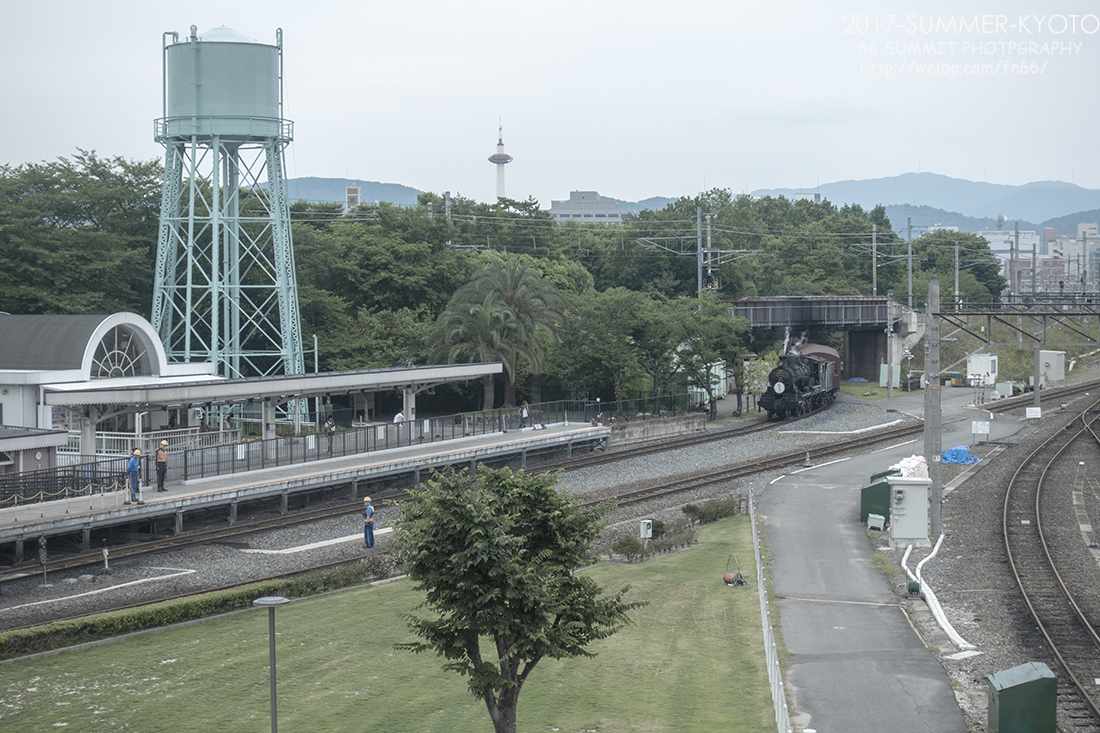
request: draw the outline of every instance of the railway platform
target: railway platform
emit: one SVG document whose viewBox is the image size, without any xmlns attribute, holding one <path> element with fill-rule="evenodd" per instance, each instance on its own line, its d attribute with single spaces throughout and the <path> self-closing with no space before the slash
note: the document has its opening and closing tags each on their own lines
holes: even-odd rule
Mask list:
<svg viewBox="0 0 1100 733">
<path fill-rule="evenodd" d="M 491 433 L 437 443 L 429 443 L 305 463 L 167 484 L 167 492 L 158 492 L 142 478 L 142 503 L 126 505 L 127 492 L 117 491 L 0 509 L 0 547 L 9 552 L 15 565 L 24 561 L 24 547 L 27 542 L 60 535 L 81 535 L 83 552 L 89 552 L 93 530 L 142 521 L 173 519 L 175 533 L 182 533 L 187 512 L 226 508 L 229 524 L 236 523 L 238 506 L 249 501 L 281 500 L 281 511 L 286 512 L 292 495 L 345 486 L 351 499 L 373 482 L 409 475 L 415 483 L 430 470 L 447 466 L 473 468 L 479 463 L 515 461 L 525 466 L 527 454 L 560 451 L 571 454 L 574 449 L 593 449 L 610 440 L 611 427 L 577 423 L 549 424 L 542 427 Z"/>
</svg>

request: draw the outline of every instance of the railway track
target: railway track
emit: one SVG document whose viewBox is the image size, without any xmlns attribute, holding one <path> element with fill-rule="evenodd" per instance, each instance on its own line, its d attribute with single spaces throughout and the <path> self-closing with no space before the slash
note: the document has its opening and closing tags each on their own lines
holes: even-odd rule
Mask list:
<svg viewBox="0 0 1100 733">
<path fill-rule="evenodd" d="M 1096 417 L 1089 417 L 1100 405 L 1097 401 L 1082 413 L 1079 425 L 1068 438 L 1062 430 L 1043 443 L 1024 460 L 1011 479 L 1004 503 L 1002 530 L 1009 562 L 1024 601 L 1057 664 L 1059 715 L 1073 727 L 1058 729 L 1080 733 L 1100 732 L 1100 704 L 1095 693 L 1095 681 L 1100 675 L 1100 635 L 1077 599 L 1076 574 L 1059 572 L 1058 551 L 1047 528 L 1057 511 L 1064 513 L 1065 472 L 1076 470 L 1079 454 L 1082 445 L 1095 452 L 1100 439 L 1097 435 Z M 1060 491 L 1061 497 L 1051 496 Z"/>
<path fill-rule="evenodd" d="M 748 460 L 730 463 L 715 469 L 652 487 L 617 495 L 614 499 L 616 508 L 681 494 L 711 484 L 722 483 L 781 468 L 805 461 L 814 462 L 844 454 L 858 448 L 900 440 L 922 433 L 923 423 L 896 426 L 868 435 L 808 449 L 802 448 L 774 453 Z M 594 506 L 602 502 L 591 502 L 581 505 L 587 507 Z"/>
<path fill-rule="evenodd" d="M 612 499 L 616 507 L 627 507 L 680 494 L 708 485 L 750 476 L 756 473 L 801 463 L 806 460 L 818 461 L 876 443 L 886 443 L 906 438 L 919 433 L 922 429 L 921 423 L 911 423 L 861 435 L 857 438 L 837 441 L 830 444 L 779 452 L 753 459 L 727 464 L 713 470 L 683 478 L 675 478 L 644 489 L 622 494 Z M 296 514 L 292 517 L 282 517 L 144 543 L 111 551 L 110 559 L 131 558 L 193 546 L 220 542 L 258 532 L 360 512 L 361 504 L 353 502 Z M 759 427 L 750 431 L 724 431 L 670 441 L 659 446 L 646 446 L 599 456 L 606 462 L 645 455 L 650 456 L 668 446 L 679 448 L 722 439 L 727 439 L 758 431 Z M 253 578 L 245 582 L 204 589 L 200 593 L 233 588 L 250 583 L 288 578 L 312 572 L 322 571 L 362 562 L 362 556 L 293 572 Z M 49 570 L 70 569 L 102 562 L 102 555 L 92 554 L 60 560 L 50 565 Z M 405 496 L 404 492 L 392 490 L 385 494 L 375 494 L 376 502 L 380 500 L 401 501 Z M 591 460 L 567 461 L 564 466 L 545 467 L 540 470 L 555 470 L 560 467 L 591 466 Z M 157 599 L 168 600 L 187 597 L 191 592 Z M 607 500 L 582 503 L 587 509 Z M 41 568 L 24 571 L 26 575 L 40 574 Z M 115 607 L 127 608 L 143 605 L 139 604 Z M 787 426 L 793 421 L 785 421 L 782 425 Z"/>
<path fill-rule="evenodd" d="M 360 512 L 362 507 L 358 500 L 312 510 L 299 511 L 284 516 L 238 523 L 230 526 L 143 541 L 135 544 L 109 548 L 109 559 L 132 558 L 206 544 L 224 542 L 256 533 L 289 527 Z M 574 470 L 652 454 L 656 451 L 673 450 L 716 441 L 742 437 L 776 427 L 779 423 L 761 422 L 740 428 L 715 430 L 654 442 L 649 442 L 611 452 L 587 456 L 579 456 L 530 469 L 528 473 L 540 473 L 559 470 Z M 49 573 L 75 569 L 103 563 L 102 550 L 48 561 L 45 570 Z M 41 566 L 28 566 L 0 573 L 0 584 L 43 573 Z M 408 495 L 397 488 L 373 493 L 376 503 L 387 501 L 400 502 Z M 782 425 L 790 425 L 820 411 L 783 422 Z"/>
</svg>

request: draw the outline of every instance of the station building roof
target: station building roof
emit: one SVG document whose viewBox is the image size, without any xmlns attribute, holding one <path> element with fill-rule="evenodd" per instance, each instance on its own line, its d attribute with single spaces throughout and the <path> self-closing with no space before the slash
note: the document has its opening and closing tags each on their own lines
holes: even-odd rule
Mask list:
<svg viewBox="0 0 1100 733">
<path fill-rule="evenodd" d="M 300 397 L 400 389 L 418 392 L 437 385 L 502 373 L 501 363 L 420 366 L 233 379 L 216 376 L 210 362 L 168 363 L 159 336 L 145 318 L 131 312 L 107 315 L 0 315 L 0 384 L 41 390 L 41 400 L 48 405 L 126 405 L 130 410 L 156 406 L 236 404 L 250 400 L 273 399 L 279 403 Z"/>
</svg>

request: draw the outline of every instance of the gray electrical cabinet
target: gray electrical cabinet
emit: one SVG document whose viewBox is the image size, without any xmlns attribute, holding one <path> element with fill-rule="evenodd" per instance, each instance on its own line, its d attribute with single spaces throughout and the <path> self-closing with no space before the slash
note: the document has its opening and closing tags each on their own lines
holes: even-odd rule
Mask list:
<svg viewBox="0 0 1100 733">
<path fill-rule="evenodd" d="M 891 489 L 891 510 L 890 517 L 891 539 L 894 547 L 903 547 L 910 544 L 919 547 L 929 547 L 929 489 L 931 485 L 931 479 L 922 477 L 891 476 L 885 477 Z"/>
<path fill-rule="evenodd" d="M 988 733 L 1056 733 L 1057 679 L 1049 668 L 1041 662 L 1030 662 L 1025 664 L 989 675 L 988 700 Z"/>
</svg>

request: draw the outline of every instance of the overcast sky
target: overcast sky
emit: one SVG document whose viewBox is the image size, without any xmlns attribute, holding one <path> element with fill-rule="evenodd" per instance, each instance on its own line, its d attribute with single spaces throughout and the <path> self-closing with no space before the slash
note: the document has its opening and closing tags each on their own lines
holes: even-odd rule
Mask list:
<svg viewBox="0 0 1100 733">
<path fill-rule="evenodd" d="M 928 171 L 965 179 L 1009 184 L 1058 179 L 1100 189 L 1100 148 L 1097 137 L 1100 66 L 1100 7 L 1094 2 L 859 2 L 703 0 L 557 0 L 553 2 L 409 1 L 193 0 L 184 3 L 153 0 L 0 0 L 0 162 L 14 165 L 71 156 L 78 148 L 143 160 L 164 155 L 153 139 L 153 120 L 162 114 L 162 33 L 227 26 L 264 43 L 275 43 L 276 28 L 284 30 L 285 116 L 294 121 L 294 141 L 286 152 L 288 177 L 319 176 L 390 182 L 487 201 L 495 198 L 495 168 L 486 158 L 494 152 L 500 122 L 508 154 L 507 193 L 511 198 L 566 199 L 571 190 L 592 190 L 624 200 L 695 194 L 704 189 L 814 188 L 817 184 Z"/>
</svg>

